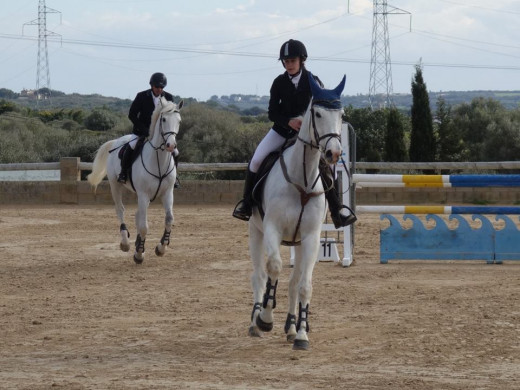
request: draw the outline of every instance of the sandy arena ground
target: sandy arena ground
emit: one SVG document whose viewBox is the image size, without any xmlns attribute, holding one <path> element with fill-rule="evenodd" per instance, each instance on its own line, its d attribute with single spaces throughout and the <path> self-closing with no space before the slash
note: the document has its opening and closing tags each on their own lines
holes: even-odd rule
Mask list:
<svg viewBox="0 0 520 390">
<path fill-rule="evenodd" d="M 383 225 L 378 216 L 362 216 L 356 226 L 355 262 L 349 269 L 328 261 L 317 264 L 314 272 L 310 322 L 311 351 L 293 351 L 283 332 L 286 311 L 289 249 L 283 248 L 286 260 L 278 291 L 278 304 L 273 332 L 260 339 L 247 336 L 252 302 L 246 224 L 230 217 L 232 207 L 176 206 L 172 248 L 160 259 L 152 251 L 163 230 L 163 211 L 155 205 L 150 210 L 150 227 L 145 262 L 139 266 L 133 263 L 132 254 L 119 251 L 118 222 L 112 206 L 0 207 L 1 252 L 0 287 L 0 389 L 228 389 L 492 389 L 497 390 L 520 389 L 520 263 L 508 262 L 502 265 L 488 265 L 483 262 L 391 262 L 387 265 L 379 264 L 379 230 Z M 134 206 L 129 206 L 127 223 L 135 240 Z"/>
</svg>

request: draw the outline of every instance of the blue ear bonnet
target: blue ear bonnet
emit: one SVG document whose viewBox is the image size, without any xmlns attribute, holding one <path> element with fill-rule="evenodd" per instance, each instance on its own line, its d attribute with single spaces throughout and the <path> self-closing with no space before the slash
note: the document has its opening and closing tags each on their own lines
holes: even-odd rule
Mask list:
<svg viewBox="0 0 520 390">
<path fill-rule="evenodd" d="M 339 85 L 335 89 L 331 90 L 325 89 L 320 87 L 310 72 L 309 73 L 309 82 L 311 87 L 313 104 L 321 106 L 328 109 L 342 109 L 342 106 L 340 98 L 345 85 L 346 79 L 345 74 Z"/>
</svg>

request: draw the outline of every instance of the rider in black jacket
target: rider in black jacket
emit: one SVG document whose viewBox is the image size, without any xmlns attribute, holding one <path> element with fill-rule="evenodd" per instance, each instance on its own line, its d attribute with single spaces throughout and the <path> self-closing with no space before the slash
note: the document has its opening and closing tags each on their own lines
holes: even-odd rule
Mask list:
<svg viewBox="0 0 520 390">
<path fill-rule="evenodd" d="M 274 79 L 270 92 L 270 98 L 268 112 L 269 119 L 273 122 L 273 126 L 258 145 L 248 167 L 244 189 L 244 196 L 234 209 L 233 216 L 247 222 L 252 214 L 252 192 L 255 182 L 257 172 L 262 162 L 268 154 L 283 146 L 286 140 L 296 135 L 302 124 L 298 116 L 303 116 L 307 109 L 312 97 L 307 71 L 304 64 L 307 57 L 307 52 L 303 42 L 291 39 L 282 45 L 279 57 L 286 71 Z M 329 205 L 332 219 L 336 228 L 349 225 L 356 221 L 355 214 L 345 215 L 341 213 L 342 206 L 337 189 L 337 182 L 335 189 L 327 191 L 325 195 Z M 330 188 L 332 184 L 330 168 L 326 165 L 320 164 L 322 180 L 330 182 L 324 184 L 324 188 Z M 313 75 L 319 85 L 323 85 L 319 79 Z"/>
<path fill-rule="evenodd" d="M 137 94 L 131 105 L 128 116 L 133 124 L 133 134 L 138 136 L 129 142 L 129 146 L 124 151 L 121 163 L 121 171 L 118 178 L 118 182 L 126 183 L 128 176 L 128 171 L 132 163 L 132 154 L 139 139 L 148 137 L 152 114 L 160 98 L 163 97 L 167 100 L 173 102 L 173 95 L 163 90 L 167 83 L 167 77 L 162 73 L 154 73 L 150 79 L 150 89 L 137 93 Z M 178 164 L 178 158 L 179 152 L 175 148 L 174 155 L 174 160 L 176 167 Z M 177 180 L 175 187 L 179 186 Z"/>
</svg>

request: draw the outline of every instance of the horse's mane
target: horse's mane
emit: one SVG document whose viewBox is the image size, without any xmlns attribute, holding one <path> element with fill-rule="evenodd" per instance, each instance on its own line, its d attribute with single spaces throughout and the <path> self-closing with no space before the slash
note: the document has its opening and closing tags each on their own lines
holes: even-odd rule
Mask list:
<svg viewBox="0 0 520 390">
<path fill-rule="evenodd" d="M 159 103 L 155 109 L 152 114 L 150 127 L 149 132 L 149 139 L 153 139 L 156 123 L 162 113 L 174 111 L 176 107 L 176 104 L 170 101 L 169 101 L 165 99 L 167 98 L 161 97 Z"/>
</svg>

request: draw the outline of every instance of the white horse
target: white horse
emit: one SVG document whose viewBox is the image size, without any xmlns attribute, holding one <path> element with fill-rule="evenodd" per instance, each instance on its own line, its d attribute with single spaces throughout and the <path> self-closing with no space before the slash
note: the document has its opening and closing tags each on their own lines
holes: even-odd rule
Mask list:
<svg viewBox="0 0 520 390">
<path fill-rule="evenodd" d="M 133 139 L 136 135 L 128 135 L 104 143 L 97 152 L 94 160 L 92 172 L 87 178 L 91 185 L 96 187 L 107 174 L 120 226 L 121 241 L 120 246 L 122 251 L 126 252 L 130 250 L 129 233 L 124 220 L 124 208 L 122 197 L 124 187 L 137 194 L 138 202 L 138 209 L 136 213 L 136 224 L 137 234 L 135 245 L 134 261 L 138 264 L 142 264 L 144 257 L 146 236 L 148 231 L 147 210 L 150 203 L 157 197 L 161 198 L 165 213 L 165 229 L 162 237 L 155 249 L 156 256 L 163 256 L 170 241 L 171 228 L 174 220 L 172 208 L 174 200 L 173 190 L 177 172 L 172 155 L 177 146 L 176 137 L 178 133 L 181 120 L 180 111 L 183 105 L 183 100 L 177 105 L 162 98 L 151 116 L 150 134 L 142 149 L 140 156 L 133 162 L 130 179 L 126 184 L 121 184 L 117 180 L 121 165 L 118 155 L 119 149 Z"/>
<path fill-rule="evenodd" d="M 293 349 L 308 349 L 309 308 L 312 292 L 312 273 L 319 252 L 321 227 L 326 214 L 326 204 L 323 185 L 319 175 L 319 168 L 320 157 L 324 157 L 328 164 L 336 164 L 342 152 L 340 138 L 342 122 L 342 107 L 339 99 L 345 84 L 345 77 L 334 90 L 321 89 L 309 73 L 313 97 L 306 112 L 295 145 L 285 150 L 268 175 L 263 191 L 262 206 L 265 213 L 263 220 L 256 206 L 249 222 L 249 246 L 254 269 L 251 279 L 253 291 L 253 307 L 249 332 L 249 336 L 262 336 L 263 332 L 273 330 L 273 310 L 276 305 L 276 290 L 282 266 L 279 246 L 283 243 L 296 244 L 294 267 L 289 278 L 289 300 L 285 331 L 288 341 L 293 342 Z"/>
</svg>

